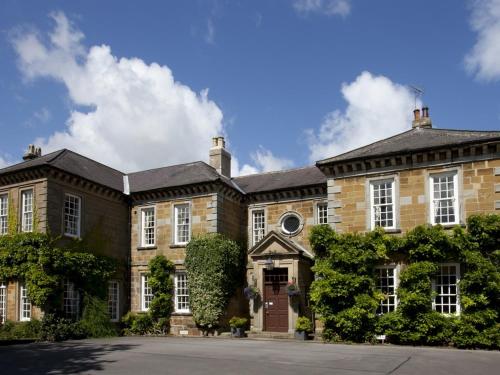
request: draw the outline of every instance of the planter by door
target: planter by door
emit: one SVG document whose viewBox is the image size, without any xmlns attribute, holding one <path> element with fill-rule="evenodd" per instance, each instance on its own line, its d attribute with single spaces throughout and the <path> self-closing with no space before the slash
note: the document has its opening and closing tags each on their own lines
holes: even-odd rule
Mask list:
<svg viewBox="0 0 500 375">
<path fill-rule="evenodd" d="M 271 270 L 264 270 L 264 330 L 274 332 L 288 332 L 288 297 L 286 288 L 288 279 L 288 269 L 284 268 L 278 268 Z"/>
</svg>

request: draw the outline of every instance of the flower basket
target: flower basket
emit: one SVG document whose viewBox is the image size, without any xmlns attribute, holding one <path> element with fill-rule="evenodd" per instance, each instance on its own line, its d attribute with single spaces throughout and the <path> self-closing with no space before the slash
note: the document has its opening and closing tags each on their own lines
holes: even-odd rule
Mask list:
<svg viewBox="0 0 500 375">
<path fill-rule="evenodd" d="M 296 281 L 289 281 L 286 288 L 288 296 L 291 297 L 299 296 L 300 295 L 300 291 L 298 287 L 295 282 Z"/>
<path fill-rule="evenodd" d="M 259 295 L 260 292 L 258 288 L 254 286 L 249 286 L 245 288 L 244 288 L 243 292 L 246 298 L 250 300 L 252 300 L 256 299 Z"/>
</svg>

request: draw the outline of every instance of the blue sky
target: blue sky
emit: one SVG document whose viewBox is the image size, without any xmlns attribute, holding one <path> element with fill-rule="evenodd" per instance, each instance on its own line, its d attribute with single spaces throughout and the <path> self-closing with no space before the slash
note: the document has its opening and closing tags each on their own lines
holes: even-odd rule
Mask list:
<svg viewBox="0 0 500 375">
<path fill-rule="evenodd" d="M 211 136 L 221 133 L 226 136 L 233 156 L 234 173 L 249 173 L 302 166 L 410 128 L 414 98 L 408 87 L 414 84 L 426 90 L 421 101 L 429 106 L 434 126 L 442 128 L 500 130 L 500 0 L 468 1 L 382 1 L 340 0 L 241 1 L 29 1 L 3 0 L 0 4 L 0 165 L 17 162 L 29 143 L 37 142 L 45 152 L 66 147 L 125 171 L 156 167 L 176 163 L 207 159 Z"/>
</svg>

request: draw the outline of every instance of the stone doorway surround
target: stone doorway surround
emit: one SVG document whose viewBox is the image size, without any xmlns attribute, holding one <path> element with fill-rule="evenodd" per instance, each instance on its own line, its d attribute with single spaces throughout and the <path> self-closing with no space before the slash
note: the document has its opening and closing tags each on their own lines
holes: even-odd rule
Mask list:
<svg viewBox="0 0 500 375">
<path fill-rule="evenodd" d="M 247 279 L 248 285 L 254 285 L 260 290 L 260 297 L 250 301 L 251 330 L 255 332 L 263 332 L 265 328 L 264 325 L 264 303 L 263 299 L 265 287 L 265 270 L 269 268 L 269 260 L 272 260 L 272 268 L 287 269 L 288 281 L 294 280 L 300 291 L 300 295 L 292 298 L 288 297 L 288 333 L 293 333 L 298 316 L 308 314 L 308 308 L 306 302 L 306 295 L 313 278 L 311 268 L 313 261 L 313 255 L 306 249 L 292 240 L 274 231 L 270 231 L 261 241 L 250 249 L 248 254 L 250 259 L 247 271 Z"/>
</svg>

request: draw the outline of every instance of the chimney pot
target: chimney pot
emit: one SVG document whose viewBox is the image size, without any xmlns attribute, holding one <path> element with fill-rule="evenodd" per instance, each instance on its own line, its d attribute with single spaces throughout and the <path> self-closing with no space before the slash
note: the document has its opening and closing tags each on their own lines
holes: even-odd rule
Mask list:
<svg viewBox="0 0 500 375">
<path fill-rule="evenodd" d="M 212 147 L 209 153 L 209 163 L 212 167 L 216 169 L 218 173 L 226 177 L 231 178 L 231 155 L 225 148 L 225 141 L 223 136 L 212 137 Z"/>
<path fill-rule="evenodd" d="M 25 161 L 34 159 L 41 156 L 41 149 L 40 147 L 36 147 L 34 144 L 30 144 L 26 152 L 23 156 L 23 160 Z"/>
<path fill-rule="evenodd" d="M 426 106 L 422 108 L 422 117 L 424 118 L 428 118 L 429 116 L 429 108 Z"/>
<path fill-rule="evenodd" d="M 414 109 L 413 114 L 414 112 L 414 120 L 416 121 L 420 120 L 420 109 L 416 109 L 418 108 Z"/>
</svg>

